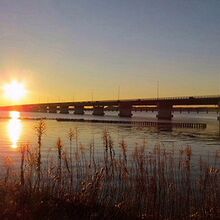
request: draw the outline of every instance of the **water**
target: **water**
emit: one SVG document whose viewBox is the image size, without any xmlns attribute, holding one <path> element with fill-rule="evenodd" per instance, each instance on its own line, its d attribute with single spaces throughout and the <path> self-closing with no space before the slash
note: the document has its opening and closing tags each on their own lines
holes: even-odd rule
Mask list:
<svg viewBox="0 0 220 220">
<path fill-rule="evenodd" d="M 92 123 L 84 122 L 58 122 L 55 120 L 50 120 L 58 117 L 61 118 L 93 119 L 118 120 L 152 121 L 156 120 L 156 113 L 136 112 L 133 113 L 133 117 L 130 119 L 119 118 L 116 112 L 110 112 L 105 116 L 92 116 L 91 112 L 87 112 L 84 116 L 71 114 L 67 115 L 46 113 L 20 113 L 20 117 L 31 118 L 39 118 L 46 117 L 46 132 L 43 138 L 42 156 L 44 160 L 49 155 L 55 155 L 57 138 L 60 137 L 62 141 L 65 150 L 68 152 L 69 146 L 68 132 L 70 128 L 77 128 L 79 136 L 78 139 L 81 146 L 88 152 L 90 143 L 94 142 L 95 146 L 96 155 L 103 155 L 103 131 L 107 128 L 112 137 L 116 153 L 119 151 L 119 144 L 123 139 L 127 144 L 128 152 L 132 152 L 136 146 L 140 146 L 145 142 L 148 149 L 152 149 L 156 144 L 160 144 L 167 149 L 172 148 L 179 149 L 187 146 L 191 146 L 194 156 L 202 156 L 207 157 L 208 154 L 212 158 L 215 153 L 220 150 L 220 143 L 219 130 L 217 118 L 217 113 L 189 113 L 175 113 L 173 120 L 175 122 L 192 122 L 207 123 L 207 128 L 205 129 L 173 128 L 172 131 L 161 131 L 156 128 L 134 126 L 123 124 Z M 11 118 L 7 119 L 0 119 L 0 162 L 2 166 L 6 158 L 11 158 L 15 166 L 19 165 L 20 158 L 19 147 L 23 144 L 28 144 L 34 148 L 37 144 L 37 136 L 34 128 L 39 122 L 35 120 L 18 120 L 19 113 L 12 113 Z M 9 112 L 0 112 L 0 117 L 2 118 L 10 116 Z"/>
</svg>

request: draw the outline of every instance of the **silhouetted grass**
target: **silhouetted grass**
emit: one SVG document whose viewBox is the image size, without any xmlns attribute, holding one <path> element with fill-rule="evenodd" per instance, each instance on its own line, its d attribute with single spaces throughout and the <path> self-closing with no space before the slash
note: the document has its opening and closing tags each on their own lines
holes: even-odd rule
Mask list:
<svg viewBox="0 0 220 220">
<path fill-rule="evenodd" d="M 207 160 L 200 157 L 197 161 L 192 161 L 193 151 L 189 146 L 181 150 L 167 149 L 158 143 L 151 151 L 145 143 L 134 146 L 133 153 L 128 153 L 126 143 L 123 139 L 120 143 L 114 144 L 108 130 L 103 131 L 103 157 L 96 157 L 94 139 L 87 150 L 79 141 L 77 128 L 70 130 L 68 134 L 69 142 L 69 149 L 66 153 L 59 137 L 55 147 L 57 151 L 57 159 L 48 158 L 41 162 L 42 138 L 47 126 L 41 121 L 36 129 L 38 142 L 36 150 L 27 145 L 22 146 L 20 151 L 21 157 L 20 172 L 15 174 L 10 166 L 10 160 L 7 161 L 5 178 L 0 181 L 0 219 L 220 219 L 220 175 L 219 168 L 220 156 L 218 152 L 212 159 L 212 164 Z"/>
</svg>

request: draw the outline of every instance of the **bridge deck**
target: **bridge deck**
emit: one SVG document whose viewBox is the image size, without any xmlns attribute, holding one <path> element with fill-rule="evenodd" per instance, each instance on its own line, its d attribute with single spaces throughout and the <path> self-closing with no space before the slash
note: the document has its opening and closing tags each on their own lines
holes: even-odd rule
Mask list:
<svg viewBox="0 0 220 220">
<path fill-rule="evenodd" d="M 111 100 L 107 100 L 91 101 L 69 102 L 65 102 L 43 103 L 26 104 L 22 105 L 6 106 L 1 106 L 0 109 L 8 108 L 13 107 L 27 108 L 32 107 L 54 107 L 60 107 L 81 106 L 92 106 L 90 107 L 99 106 L 117 106 L 123 103 L 124 103 L 135 106 L 152 105 L 156 106 L 161 103 L 163 104 L 176 105 L 174 106 L 189 105 L 195 106 L 202 105 L 220 105 L 220 95 L 214 95 L 212 96 L 199 96 L 177 97 L 169 97 L 159 98 L 137 99 L 133 99 Z"/>
</svg>

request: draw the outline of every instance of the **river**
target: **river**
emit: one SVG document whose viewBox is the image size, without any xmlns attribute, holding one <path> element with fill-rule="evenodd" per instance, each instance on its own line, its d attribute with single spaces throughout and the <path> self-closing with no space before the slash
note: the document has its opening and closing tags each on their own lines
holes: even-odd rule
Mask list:
<svg viewBox="0 0 220 220">
<path fill-rule="evenodd" d="M 28 144 L 34 148 L 37 144 L 37 136 L 35 128 L 40 121 L 34 120 L 20 120 L 19 117 L 30 118 L 46 118 L 46 132 L 43 136 L 43 140 L 42 153 L 43 159 L 47 158 L 50 154 L 55 154 L 56 150 L 56 142 L 58 137 L 60 137 L 65 151 L 68 152 L 69 146 L 69 142 L 68 133 L 70 129 L 77 129 L 78 135 L 78 140 L 81 146 L 85 151 L 89 149 L 89 144 L 94 142 L 96 154 L 97 156 L 103 153 L 103 131 L 107 130 L 111 135 L 116 153 L 119 151 L 119 144 L 123 139 L 127 144 L 127 148 L 128 152 L 132 152 L 136 146 L 141 146 L 144 142 L 148 149 L 152 149 L 155 145 L 159 144 L 168 149 L 171 148 L 179 149 L 183 147 L 190 146 L 192 149 L 194 155 L 207 157 L 207 154 L 211 158 L 220 148 L 219 125 L 217 119 L 217 113 L 174 113 L 173 122 L 193 122 L 206 123 L 207 127 L 204 129 L 174 128 L 171 130 L 159 130 L 156 128 L 139 126 L 124 124 L 92 123 L 86 122 L 59 122 L 53 119 L 59 118 L 90 119 L 115 120 L 152 121 L 156 121 L 156 113 L 136 112 L 133 113 L 133 117 L 130 119 L 119 118 L 116 112 L 111 112 L 104 116 L 92 116 L 91 112 L 86 112 L 84 116 L 79 115 L 69 114 L 68 115 L 47 113 L 0 112 L 0 159 L 1 165 L 4 165 L 5 158 L 11 158 L 16 167 L 20 160 L 19 147 L 23 144 Z"/>
</svg>

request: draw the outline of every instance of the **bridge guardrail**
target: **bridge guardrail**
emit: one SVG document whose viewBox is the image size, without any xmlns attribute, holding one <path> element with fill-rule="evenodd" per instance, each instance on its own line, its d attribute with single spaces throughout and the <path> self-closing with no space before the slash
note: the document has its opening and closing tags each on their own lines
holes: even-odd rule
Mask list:
<svg viewBox="0 0 220 220">
<path fill-rule="evenodd" d="M 103 102 L 107 103 L 116 102 L 127 102 L 132 101 L 130 102 L 145 101 L 153 101 L 174 100 L 192 99 L 202 99 L 215 98 L 219 98 L 219 102 L 220 100 L 220 95 L 209 95 L 205 96 L 186 96 L 174 97 L 170 97 L 152 98 L 134 99 L 129 99 L 111 100 L 107 100 L 89 101 L 85 101 L 67 102 L 62 102 L 46 103 L 42 103 L 30 104 L 16 105 L 19 106 L 24 106 L 22 107 L 33 105 L 53 105 L 51 104 L 57 105 L 62 104 L 66 104 L 70 105 L 74 103 L 78 104 L 82 104 L 83 105 L 85 103 L 94 104 L 98 104 Z M 1 107 L 11 107 L 9 106 L 0 106 Z M 14 106 L 16 106 L 15 104 Z"/>
</svg>

